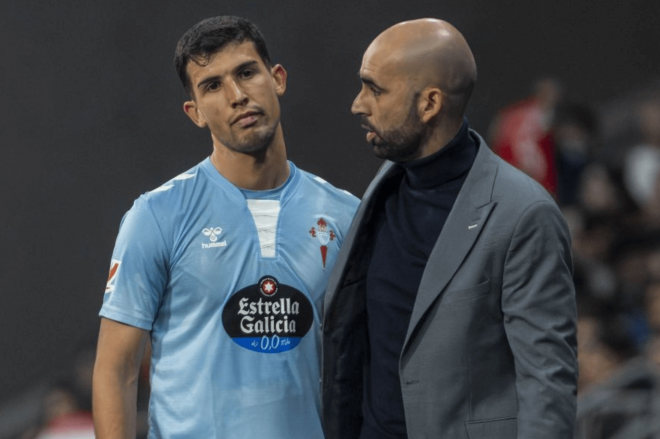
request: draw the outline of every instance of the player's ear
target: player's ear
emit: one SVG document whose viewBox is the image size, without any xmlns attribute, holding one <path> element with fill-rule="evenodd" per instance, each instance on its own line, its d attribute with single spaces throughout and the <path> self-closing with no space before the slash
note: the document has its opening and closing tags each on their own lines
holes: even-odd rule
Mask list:
<svg viewBox="0 0 660 439">
<path fill-rule="evenodd" d="M 421 119 L 425 124 L 437 116 L 441 111 L 443 104 L 443 99 L 444 97 L 441 90 L 437 88 L 427 88 L 422 93 L 420 97 L 418 110 L 419 109 Z"/>
<path fill-rule="evenodd" d="M 199 110 L 198 106 L 194 100 L 184 102 L 183 107 L 184 111 L 188 116 L 198 127 L 203 128 L 207 125 L 205 119 L 203 115 Z"/>
<path fill-rule="evenodd" d="M 283 96 L 286 90 L 287 73 L 283 66 L 278 64 L 271 68 L 271 74 L 275 83 L 275 87 L 276 93 L 279 97 Z"/>
</svg>

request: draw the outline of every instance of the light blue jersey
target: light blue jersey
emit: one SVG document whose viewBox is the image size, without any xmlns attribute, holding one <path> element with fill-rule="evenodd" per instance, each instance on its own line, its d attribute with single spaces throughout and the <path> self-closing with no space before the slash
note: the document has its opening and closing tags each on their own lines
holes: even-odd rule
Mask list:
<svg viewBox="0 0 660 439">
<path fill-rule="evenodd" d="M 152 344 L 150 417 L 150 438 L 214 438 L 323 439 L 320 414 L 320 323 L 323 298 L 329 275 L 358 203 L 357 198 L 290 164 L 290 176 L 282 187 L 268 191 L 244 191 L 227 182 L 208 159 L 157 189 L 141 196 L 123 219 L 112 258 L 110 274 L 100 316 L 151 331 Z"/>
</svg>

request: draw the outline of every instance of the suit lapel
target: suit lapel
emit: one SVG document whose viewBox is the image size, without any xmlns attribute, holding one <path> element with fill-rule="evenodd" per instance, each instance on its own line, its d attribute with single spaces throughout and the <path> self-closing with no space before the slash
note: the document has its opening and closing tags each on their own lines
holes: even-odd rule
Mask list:
<svg viewBox="0 0 660 439">
<path fill-rule="evenodd" d="M 492 198 L 492 191 L 497 168 L 495 162 L 491 159 L 493 154 L 483 140 L 478 138 L 480 148 L 474 163 L 461 189 L 453 207 L 430 255 L 421 280 L 409 325 L 404 346 L 404 350 L 416 327 L 428 309 L 448 284 L 462 263 L 478 237 L 486 222 L 494 205 Z"/>
<path fill-rule="evenodd" d="M 364 239 L 370 235 L 364 230 L 370 223 L 380 186 L 385 181 L 397 172 L 397 168 L 393 162 L 386 161 L 381 167 L 365 192 L 364 195 L 340 249 L 334 268 L 329 278 L 324 301 L 324 317 L 328 313 L 331 308 L 331 304 L 337 292 L 342 284 L 351 273 L 351 267 L 365 262 L 364 256 L 356 261 L 355 252 L 361 250 L 364 243 Z M 365 274 L 357 272 L 358 275 Z"/>
</svg>

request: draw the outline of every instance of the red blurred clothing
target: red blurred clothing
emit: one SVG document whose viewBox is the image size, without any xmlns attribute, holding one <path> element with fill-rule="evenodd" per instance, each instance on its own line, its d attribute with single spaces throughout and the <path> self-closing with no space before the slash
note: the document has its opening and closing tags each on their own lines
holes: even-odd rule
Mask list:
<svg viewBox="0 0 660 439">
<path fill-rule="evenodd" d="M 59 416 L 50 421 L 44 429 L 37 435 L 36 439 L 94 439 L 94 426 L 92 416 L 89 412 L 78 411 Z"/>
<path fill-rule="evenodd" d="M 557 188 L 557 172 L 555 162 L 555 148 L 553 136 L 549 130 L 548 114 L 539 104 L 537 99 L 531 98 L 512 105 L 502 110 L 499 116 L 493 142 L 493 149 L 501 158 L 529 175 L 541 184 L 554 196 Z"/>
</svg>

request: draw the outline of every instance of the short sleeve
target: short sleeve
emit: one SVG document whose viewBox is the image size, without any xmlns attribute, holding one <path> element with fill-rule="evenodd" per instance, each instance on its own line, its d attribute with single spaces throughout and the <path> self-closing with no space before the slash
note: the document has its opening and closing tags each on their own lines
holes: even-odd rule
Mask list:
<svg viewBox="0 0 660 439">
<path fill-rule="evenodd" d="M 149 202 L 141 196 L 135 203 L 122 220 L 112 256 L 109 275 L 100 316 L 146 330 L 151 329 L 167 284 L 168 274 L 168 252 L 161 228 L 149 206 Z"/>
</svg>

